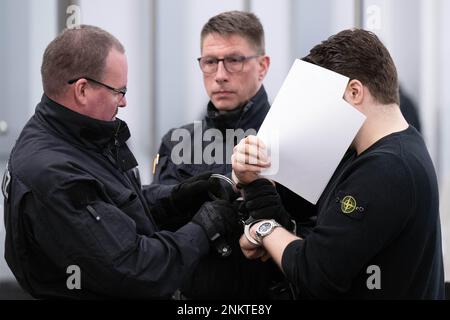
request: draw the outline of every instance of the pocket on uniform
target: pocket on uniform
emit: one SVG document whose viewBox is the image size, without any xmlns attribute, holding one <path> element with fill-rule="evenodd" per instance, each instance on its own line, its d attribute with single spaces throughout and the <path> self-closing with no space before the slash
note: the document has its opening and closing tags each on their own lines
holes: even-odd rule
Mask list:
<svg viewBox="0 0 450 320">
<path fill-rule="evenodd" d="M 123 191 L 119 194 L 118 192 L 115 196 L 115 197 L 114 201 L 119 208 L 122 207 L 126 206 L 131 202 L 138 198 L 138 197 L 135 192 L 131 191 L 133 190 L 123 188 L 121 191 Z"/>
<path fill-rule="evenodd" d="M 102 247 L 104 254 L 113 259 L 122 255 L 134 246 L 137 238 L 136 225 L 134 221 L 118 208 L 110 204 L 102 202 L 89 204 L 86 208 L 86 213 L 92 217 L 92 222 L 88 223 L 88 227 L 100 246 Z"/>
<path fill-rule="evenodd" d="M 139 234 L 147 235 L 152 233 L 156 231 L 155 227 L 152 222 L 147 215 L 144 206 L 140 200 L 137 194 L 129 190 L 126 190 L 126 195 L 121 198 L 126 199 L 119 204 L 118 203 L 118 208 L 128 217 L 132 219 L 135 224 L 136 232 Z"/>
</svg>

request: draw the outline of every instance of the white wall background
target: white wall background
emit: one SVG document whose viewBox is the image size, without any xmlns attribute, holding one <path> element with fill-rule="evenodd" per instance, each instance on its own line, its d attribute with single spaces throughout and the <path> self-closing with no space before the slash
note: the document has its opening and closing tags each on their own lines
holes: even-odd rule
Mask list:
<svg viewBox="0 0 450 320">
<path fill-rule="evenodd" d="M 437 117 L 438 125 L 436 126 L 437 146 L 439 153 L 439 171 L 440 189 L 441 209 L 442 231 L 443 235 L 445 268 L 447 281 L 450 279 L 450 41 L 449 37 L 450 25 L 450 19 L 448 18 L 450 13 L 450 1 L 440 0 L 440 8 L 437 17 L 439 33 L 438 44 L 437 49 L 439 58 L 438 61 L 438 68 L 439 72 L 437 82 L 437 94 L 438 112 Z"/>
<path fill-rule="evenodd" d="M 47 45 L 55 36 L 57 31 L 56 16 L 56 0 L 43 0 L 39 1 L 27 0 L 16 1 L 12 0 L 0 0 L 0 75 L 0 86 L 4 95 L 0 101 L 0 121 L 6 119 L 8 124 L 8 132 L 6 136 L 0 136 L 0 174 L 2 178 L 8 154 L 17 135 L 34 110 L 42 95 L 42 89 L 40 73 L 40 67 L 44 50 Z M 5 233 L 3 221 L 3 196 L 0 191 L 0 279 L 13 277 L 4 259 L 4 241 Z"/>
<path fill-rule="evenodd" d="M 153 124 L 152 117 L 153 73 L 151 69 L 152 45 L 153 34 L 151 28 L 154 17 L 152 2 L 145 0 L 88 0 L 81 0 L 79 4 L 82 12 L 82 23 L 96 25 L 109 31 L 119 39 L 125 47 L 128 60 L 128 78 L 127 107 L 120 110 L 118 117 L 126 121 L 130 129 L 133 138 L 130 142 L 130 146 L 133 150 L 140 167 L 143 182 L 150 182 L 151 162 L 151 152 Z"/>
<path fill-rule="evenodd" d="M 259 16 L 265 28 L 267 54 L 271 56 L 271 66 L 264 85 L 273 101 L 294 59 L 306 55 L 311 47 L 336 32 L 355 25 L 355 0 L 158 0 L 80 0 L 82 23 L 93 24 L 104 28 L 119 38 L 126 47 L 129 65 L 128 106 L 119 113 L 119 117 L 127 121 L 132 133 L 131 146 L 137 157 L 144 182 L 151 181 L 151 161 L 163 134 L 169 129 L 202 117 L 208 99 L 204 91 L 201 73 L 196 60 L 200 53 L 199 35 L 202 26 L 211 16 L 226 10 L 250 9 Z M 439 175 L 441 198 L 441 211 L 448 278 L 450 274 L 450 137 L 450 21 L 450 2 L 446 0 L 361 0 L 362 19 L 366 27 L 373 27 L 373 8 L 379 8 L 381 22 L 376 30 L 390 50 L 397 65 L 401 82 L 407 93 L 417 102 L 422 120 L 423 131 Z M 57 0 L 0 0 L 0 86 L 3 96 L 0 102 L 0 121 L 5 118 L 11 123 L 8 137 L 0 135 L 0 170 L 4 167 L 12 142 L 33 110 L 42 93 L 39 69 L 44 48 L 57 35 Z M 0 222 L 0 277 L 11 277 L 3 258 L 3 226 Z"/>
</svg>

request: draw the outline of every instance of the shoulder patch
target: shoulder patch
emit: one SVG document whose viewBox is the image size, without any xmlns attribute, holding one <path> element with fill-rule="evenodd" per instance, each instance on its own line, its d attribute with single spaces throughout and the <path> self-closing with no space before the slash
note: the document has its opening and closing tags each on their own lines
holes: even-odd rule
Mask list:
<svg viewBox="0 0 450 320">
<path fill-rule="evenodd" d="M 346 194 L 342 192 L 339 192 L 336 198 L 336 202 L 338 203 L 339 207 L 339 211 L 344 215 L 349 217 L 358 219 L 362 218 L 366 209 L 364 204 L 354 195 Z"/>
<path fill-rule="evenodd" d="M 154 157 L 153 162 L 153 166 L 152 171 L 153 175 L 155 175 L 157 166 L 159 163 L 159 157 L 160 157 L 159 153 Z"/>
<path fill-rule="evenodd" d="M 341 205 L 341 211 L 346 214 L 349 214 L 355 211 L 357 207 L 357 203 L 354 197 L 349 195 L 347 195 L 340 201 Z"/>
</svg>

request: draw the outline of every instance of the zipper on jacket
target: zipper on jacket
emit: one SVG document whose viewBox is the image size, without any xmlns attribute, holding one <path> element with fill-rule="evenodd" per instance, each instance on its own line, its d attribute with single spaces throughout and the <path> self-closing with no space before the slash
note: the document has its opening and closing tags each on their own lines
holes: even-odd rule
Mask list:
<svg viewBox="0 0 450 320">
<path fill-rule="evenodd" d="M 121 126 L 121 122 L 119 121 L 116 132 L 115 133 L 114 137 L 115 155 L 116 164 L 118 165 L 119 163 L 119 150 L 120 144 L 118 139 L 119 131 Z"/>
<path fill-rule="evenodd" d="M 97 212 L 91 205 L 87 205 L 87 207 L 86 207 L 88 211 L 91 215 L 96 221 L 100 221 L 101 219 Z"/>
</svg>

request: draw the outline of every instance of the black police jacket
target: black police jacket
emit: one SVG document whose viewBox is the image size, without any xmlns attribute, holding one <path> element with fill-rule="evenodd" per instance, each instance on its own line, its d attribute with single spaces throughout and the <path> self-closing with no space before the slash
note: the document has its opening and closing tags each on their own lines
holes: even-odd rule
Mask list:
<svg viewBox="0 0 450 320">
<path fill-rule="evenodd" d="M 6 261 L 20 284 L 35 297 L 42 298 L 54 297 L 65 298 L 104 298 L 113 297 L 136 298 L 168 298 L 192 272 L 200 258 L 209 251 L 208 239 L 199 225 L 189 223 L 176 232 L 159 231 L 151 215 L 151 211 L 133 171 L 137 162 L 125 143 L 130 135 L 126 123 L 118 119 L 110 122 L 95 120 L 74 112 L 56 103 L 44 95 L 33 116 L 24 128 L 11 154 L 3 185 L 5 196 L 5 224 L 6 230 L 5 253 Z"/>
<path fill-rule="evenodd" d="M 208 105 L 207 113 L 201 122 L 189 124 L 180 128 L 172 129 L 163 136 L 155 165 L 153 184 L 163 184 L 168 185 L 178 183 L 188 178 L 207 171 L 226 175 L 230 175 L 232 169 L 230 159 L 233 147 L 240 142 L 235 138 L 227 139 L 227 129 L 229 134 L 235 130 L 240 129 L 244 132 L 256 134 L 262 124 L 269 110 L 270 106 L 265 89 L 262 85 L 260 90 L 245 106 L 226 113 L 220 113 L 210 101 Z M 175 158 L 181 153 L 183 148 L 189 152 L 188 161 L 177 162 Z M 222 155 L 214 154 L 212 149 L 221 150 Z M 215 137 L 204 135 L 208 129 Z M 217 129 L 220 133 L 212 131 L 211 129 Z"/>
</svg>

